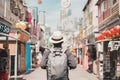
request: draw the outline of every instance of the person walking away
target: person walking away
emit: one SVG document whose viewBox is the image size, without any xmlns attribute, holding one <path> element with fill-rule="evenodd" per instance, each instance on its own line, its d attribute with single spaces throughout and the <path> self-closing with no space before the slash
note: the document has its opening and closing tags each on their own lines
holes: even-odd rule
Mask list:
<svg viewBox="0 0 120 80">
<path fill-rule="evenodd" d="M 92 52 L 89 48 L 87 52 L 88 60 L 88 70 L 86 70 L 90 73 L 93 73 L 93 61 L 92 56 Z"/>
<path fill-rule="evenodd" d="M 37 59 L 36 62 L 36 67 L 39 67 L 42 59 L 42 53 L 40 52 L 38 52 L 36 58 Z"/>
<path fill-rule="evenodd" d="M 45 47 L 40 46 L 39 49 L 39 50 L 43 56 L 44 50 L 45 52 Z"/>
<path fill-rule="evenodd" d="M 55 31 L 51 37 L 50 37 L 49 41 L 53 44 L 53 48 L 49 49 L 45 49 L 42 59 L 41 63 L 41 67 L 42 69 L 46 69 L 47 71 L 47 80 L 69 80 L 68 73 L 69 75 L 69 69 L 75 69 L 77 65 L 76 61 L 74 57 L 70 51 L 69 49 L 63 49 L 62 44 L 64 42 L 64 38 L 61 32 L 60 31 L 56 31 L 56 33 Z"/>
</svg>

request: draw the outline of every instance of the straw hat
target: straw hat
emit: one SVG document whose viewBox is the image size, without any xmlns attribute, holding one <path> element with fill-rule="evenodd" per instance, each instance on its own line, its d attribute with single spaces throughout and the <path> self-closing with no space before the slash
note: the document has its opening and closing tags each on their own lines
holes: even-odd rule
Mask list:
<svg viewBox="0 0 120 80">
<path fill-rule="evenodd" d="M 49 40 L 51 43 L 60 43 L 64 41 L 64 39 L 62 33 L 59 31 L 55 31 L 52 35 Z"/>
</svg>

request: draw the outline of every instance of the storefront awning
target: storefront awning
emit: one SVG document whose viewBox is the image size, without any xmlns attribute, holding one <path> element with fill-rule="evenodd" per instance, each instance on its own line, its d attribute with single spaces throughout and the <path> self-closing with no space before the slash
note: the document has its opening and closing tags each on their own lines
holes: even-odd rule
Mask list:
<svg viewBox="0 0 120 80">
<path fill-rule="evenodd" d="M 30 37 L 30 33 L 25 30 L 18 28 L 12 28 L 10 34 L 11 32 L 11 36 L 15 37 L 15 35 L 17 39 L 23 42 L 25 42 L 29 41 Z"/>
<path fill-rule="evenodd" d="M 6 36 L 11 38 L 15 40 L 19 40 L 17 38 L 9 35 L 10 34 L 0 33 L 1 36 Z"/>
<path fill-rule="evenodd" d="M 101 40 L 94 42 L 97 43 L 107 41 L 111 41 L 113 39 L 103 39 L 105 40 Z"/>
</svg>

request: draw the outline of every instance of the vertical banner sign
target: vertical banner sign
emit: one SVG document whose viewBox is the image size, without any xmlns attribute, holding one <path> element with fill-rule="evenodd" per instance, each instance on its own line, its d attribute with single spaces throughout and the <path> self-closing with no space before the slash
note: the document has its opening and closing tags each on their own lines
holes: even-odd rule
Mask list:
<svg viewBox="0 0 120 80">
<path fill-rule="evenodd" d="M 36 19 L 36 8 L 33 8 L 32 11 L 32 15 L 33 19 Z"/>
<path fill-rule="evenodd" d="M 31 54 L 30 42 L 27 42 L 26 45 L 26 71 L 28 72 L 31 67 L 31 57 L 30 52 Z"/>
<path fill-rule="evenodd" d="M 38 21 L 38 13 L 37 15 L 38 11 L 38 8 L 37 7 L 33 7 L 32 10 L 33 22 L 32 21 L 33 25 L 33 30 L 32 31 L 34 32 L 31 32 L 35 35 L 37 35 L 37 26 L 36 25 Z"/>
<path fill-rule="evenodd" d="M 30 23 L 31 23 L 32 17 L 32 16 L 31 12 L 29 12 L 27 13 L 28 17 L 27 21 Z"/>
<path fill-rule="evenodd" d="M 34 18 L 33 27 L 33 34 L 36 35 L 37 35 L 37 31 L 36 20 Z"/>
<path fill-rule="evenodd" d="M 41 39 L 40 38 L 40 30 L 41 32 L 40 28 L 40 24 L 38 24 L 37 27 L 37 40 Z"/>
<path fill-rule="evenodd" d="M 41 25 L 42 23 L 42 25 L 45 24 L 45 11 L 40 11 L 39 15 L 40 15 L 39 21 Z"/>
</svg>

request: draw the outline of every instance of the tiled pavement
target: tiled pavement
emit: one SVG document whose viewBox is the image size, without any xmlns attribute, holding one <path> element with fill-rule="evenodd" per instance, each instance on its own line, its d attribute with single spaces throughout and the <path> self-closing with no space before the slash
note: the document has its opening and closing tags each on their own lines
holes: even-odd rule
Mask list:
<svg viewBox="0 0 120 80">
<path fill-rule="evenodd" d="M 83 69 L 81 65 L 78 65 L 76 69 L 72 70 L 71 69 L 69 74 L 70 80 L 98 80 L 94 74 L 89 73 Z M 29 73 L 31 74 L 23 75 L 23 79 L 20 80 L 47 80 L 46 77 L 46 70 L 44 70 L 39 67 L 40 68 L 36 68 L 33 72 Z M 18 78 L 18 80 L 19 80 L 19 79 Z"/>
</svg>

